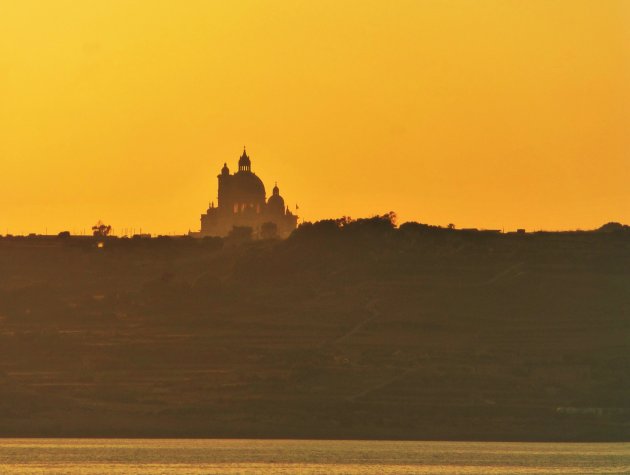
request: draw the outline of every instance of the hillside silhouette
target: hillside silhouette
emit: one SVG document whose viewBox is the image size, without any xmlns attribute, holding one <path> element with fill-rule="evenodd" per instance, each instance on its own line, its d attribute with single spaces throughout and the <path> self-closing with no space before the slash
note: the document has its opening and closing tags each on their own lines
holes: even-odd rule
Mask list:
<svg viewBox="0 0 630 475">
<path fill-rule="evenodd" d="M 255 240 L 243 229 L 223 238 L 10 237 L 0 238 L 0 436 L 284 437 L 545 440 L 629 440 L 630 431 L 630 230 L 613 222 L 594 232 L 522 233 L 448 229 L 412 222 L 395 227 L 392 214 L 357 220 L 345 218 L 303 224 L 285 240 Z"/>
</svg>

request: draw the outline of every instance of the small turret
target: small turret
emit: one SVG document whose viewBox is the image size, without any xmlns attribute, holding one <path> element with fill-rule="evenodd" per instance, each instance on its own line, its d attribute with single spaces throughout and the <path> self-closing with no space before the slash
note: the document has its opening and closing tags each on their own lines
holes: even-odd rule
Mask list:
<svg viewBox="0 0 630 475">
<path fill-rule="evenodd" d="M 284 200 L 279 193 L 279 189 L 276 183 L 273 189 L 273 194 L 268 200 L 267 204 L 268 212 L 273 215 L 279 216 L 283 214 L 285 205 Z"/>
<path fill-rule="evenodd" d="M 229 175 L 229 169 L 226 162 L 224 165 L 221 170 L 221 174 L 224 175 Z"/>
</svg>

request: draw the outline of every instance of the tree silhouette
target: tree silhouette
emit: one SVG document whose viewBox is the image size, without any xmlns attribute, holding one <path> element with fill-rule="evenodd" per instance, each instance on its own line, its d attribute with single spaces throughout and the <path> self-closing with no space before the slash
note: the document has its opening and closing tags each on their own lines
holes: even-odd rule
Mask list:
<svg viewBox="0 0 630 475">
<path fill-rule="evenodd" d="M 243 242 L 244 241 L 251 241 L 253 236 L 253 228 L 246 226 L 233 226 L 232 230 L 229 232 L 228 237 L 233 241 Z"/>
<path fill-rule="evenodd" d="M 261 225 L 260 236 L 263 239 L 273 239 L 278 237 L 278 225 L 273 222 L 266 222 Z"/>
<path fill-rule="evenodd" d="M 112 229 L 111 225 L 105 225 L 103 222 L 99 220 L 96 225 L 92 226 L 92 228 L 93 236 L 98 237 L 106 237 L 111 233 L 111 229 Z"/>
</svg>

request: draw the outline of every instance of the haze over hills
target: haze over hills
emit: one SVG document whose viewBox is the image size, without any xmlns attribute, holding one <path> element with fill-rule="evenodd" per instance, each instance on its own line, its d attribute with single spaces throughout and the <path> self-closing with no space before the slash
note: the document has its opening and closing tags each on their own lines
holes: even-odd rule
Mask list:
<svg viewBox="0 0 630 475">
<path fill-rule="evenodd" d="M 302 226 L 286 240 L 248 240 L 244 237 L 129 239 L 103 238 L 0 238 L 0 432 L 2 436 L 192 436 L 546 440 L 628 440 L 630 433 L 630 233 L 624 225 L 608 224 L 596 232 L 513 234 L 450 230 L 409 222 L 396 229 L 387 216 L 364 220 L 330 220 Z"/>
</svg>

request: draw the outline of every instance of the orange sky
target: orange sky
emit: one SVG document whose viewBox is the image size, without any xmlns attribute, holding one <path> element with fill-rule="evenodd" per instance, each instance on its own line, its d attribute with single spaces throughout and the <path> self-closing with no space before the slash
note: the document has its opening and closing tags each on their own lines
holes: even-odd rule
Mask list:
<svg viewBox="0 0 630 475">
<path fill-rule="evenodd" d="M 216 175 L 225 160 L 233 168 L 245 144 L 252 159 L 252 166 L 270 190 L 276 179 L 287 202 L 300 204 L 299 214 L 308 220 L 345 215 L 356 217 L 396 210 L 401 219 L 462 227 L 549 229 L 592 228 L 611 220 L 630 222 L 630 2 L 601 0 L 385 1 L 302 1 L 17 0 L 0 2 L 0 234 L 87 229 L 100 218 L 118 230 L 132 227 L 155 233 L 180 233 L 198 229 L 200 215 L 217 193 Z"/>
</svg>

